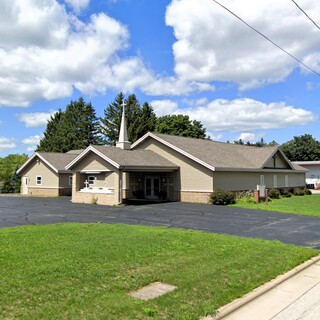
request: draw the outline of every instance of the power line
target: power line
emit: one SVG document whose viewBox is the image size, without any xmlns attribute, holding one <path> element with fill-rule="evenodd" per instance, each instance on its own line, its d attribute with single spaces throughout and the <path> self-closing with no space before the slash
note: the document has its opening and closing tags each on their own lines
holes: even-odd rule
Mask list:
<svg viewBox="0 0 320 320">
<path fill-rule="evenodd" d="M 320 76 L 320 73 L 319 73 L 304 63 L 286 50 L 262 33 L 250 25 L 240 17 L 229 9 L 217 1 L 215 0 L 211 0 L 220 6 L 231 14 L 254 31 L 271 43 L 279 49 L 281 50 L 306 68 L 317 75 Z"/>
<path fill-rule="evenodd" d="M 319 29 L 320 29 L 320 28 L 317 24 L 304 10 L 298 5 L 296 1 L 292 0 L 291 0 L 299 9 L 300 10 L 304 13 L 309 20 Z"/>
</svg>

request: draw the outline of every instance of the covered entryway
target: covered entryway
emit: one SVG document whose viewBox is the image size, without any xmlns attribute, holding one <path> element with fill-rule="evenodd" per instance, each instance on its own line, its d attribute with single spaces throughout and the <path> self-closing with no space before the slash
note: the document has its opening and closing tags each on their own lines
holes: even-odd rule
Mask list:
<svg viewBox="0 0 320 320">
<path fill-rule="evenodd" d="M 146 177 L 145 178 L 145 198 L 154 200 L 155 199 L 159 199 L 160 185 L 160 177 L 158 176 L 148 176 Z"/>
</svg>

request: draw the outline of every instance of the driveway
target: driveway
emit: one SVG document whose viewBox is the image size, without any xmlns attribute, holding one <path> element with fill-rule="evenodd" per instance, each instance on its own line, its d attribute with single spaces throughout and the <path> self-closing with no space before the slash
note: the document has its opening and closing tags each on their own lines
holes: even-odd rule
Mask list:
<svg viewBox="0 0 320 320">
<path fill-rule="evenodd" d="M 168 203 L 147 205 L 115 207 L 71 203 L 70 198 L 42 198 L 11 196 L 0 196 L 0 227 L 9 227 L 34 224 L 47 224 L 65 222 L 88 222 L 121 223 L 136 225 L 159 226 L 164 226 L 172 228 L 181 228 L 228 234 L 240 236 L 276 240 L 301 246 L 320 249 L 320 218 L 262 211 L 256 211 L 231 207 L 183 203 Z"/>
</svg>

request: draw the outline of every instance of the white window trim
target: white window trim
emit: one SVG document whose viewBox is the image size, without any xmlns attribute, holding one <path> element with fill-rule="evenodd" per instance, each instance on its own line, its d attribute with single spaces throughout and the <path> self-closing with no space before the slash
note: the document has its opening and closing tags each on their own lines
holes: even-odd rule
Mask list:
<svg viewBox="0 0 320 320">
<path fill-rule="evenodd" d="M 289 187 L 289 176 L 287 175 L 285 175 L 285 187 Z"/>
<path fill-rule="evenodd" d="M 36 185 L 38 186 L 42 185 L 42 176 L 36 176 Z"/>
<path fill-rule="evenodd" d="M 96 176 L 88 176 L 87 182 L 88 180 L 89 185 L 94 186 L 96 182 L 97 178 Z"/>
<path fill-rule="evenodd" d="M 278 182 L 277 184 L 278 180 L 278 176 L 277 175 L 273 175 L 273 187 L 276 188 L 278 187 Z"/>
<path fill-rule="evenodd" d="M 264 175 L 260 175 L 260 185 L 265 185 L 265 176 Z"/>
</svg>

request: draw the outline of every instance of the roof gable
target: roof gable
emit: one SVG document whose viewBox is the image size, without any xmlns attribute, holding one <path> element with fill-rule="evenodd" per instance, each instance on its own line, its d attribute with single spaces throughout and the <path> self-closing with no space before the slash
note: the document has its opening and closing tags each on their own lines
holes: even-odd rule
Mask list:
<svg viewBox="0 0 320 320">
<path fill-rule="evenodd" d="M 80 154 L 67 165 L 66 169 L 72 170 L 74 166 L 91 152 L 93 152 L 106 161 L 118 169 L 133 168 L 140 168 L 144 167 L 155 168 L 168 168 L 177 169 L 176 165 L 157 154 L 152 151 L 146 150 L 124 150 L 116 147 L 108 146 L 90 146 Z"/>
<path fill-rule="evenodd" d="M 57 173 L 66 172 L 65 166 L 72 160 L 76 157 L 76 154 L 70 153 L 63 153 L 43 152 L 37 152 L 31 156 L 17 171 L 18 175 L 19 174 L 25 170 L 28 166 L 30 164 L 35 160 L 38 159 L 47 165 L 53 172 Z"/>
<path fill-rule="evenodd" d="M 199 139 L 154 133 L 148 133 L 132 145 L 132 148 L 138 148 L 142 143 L 148 139 L 154 139 L 180 153 L 213 171 L 226 170 L 262 170 L 268 162 L 275 154 L 279 152 L 286 163 L 287 161 L 289 169 L 294 169 L 290 162 L 281 151 L 278 146 L 262 147 L 252 147 L 244 145 L 238 145 L 201 139 Z"/>
</svg>

